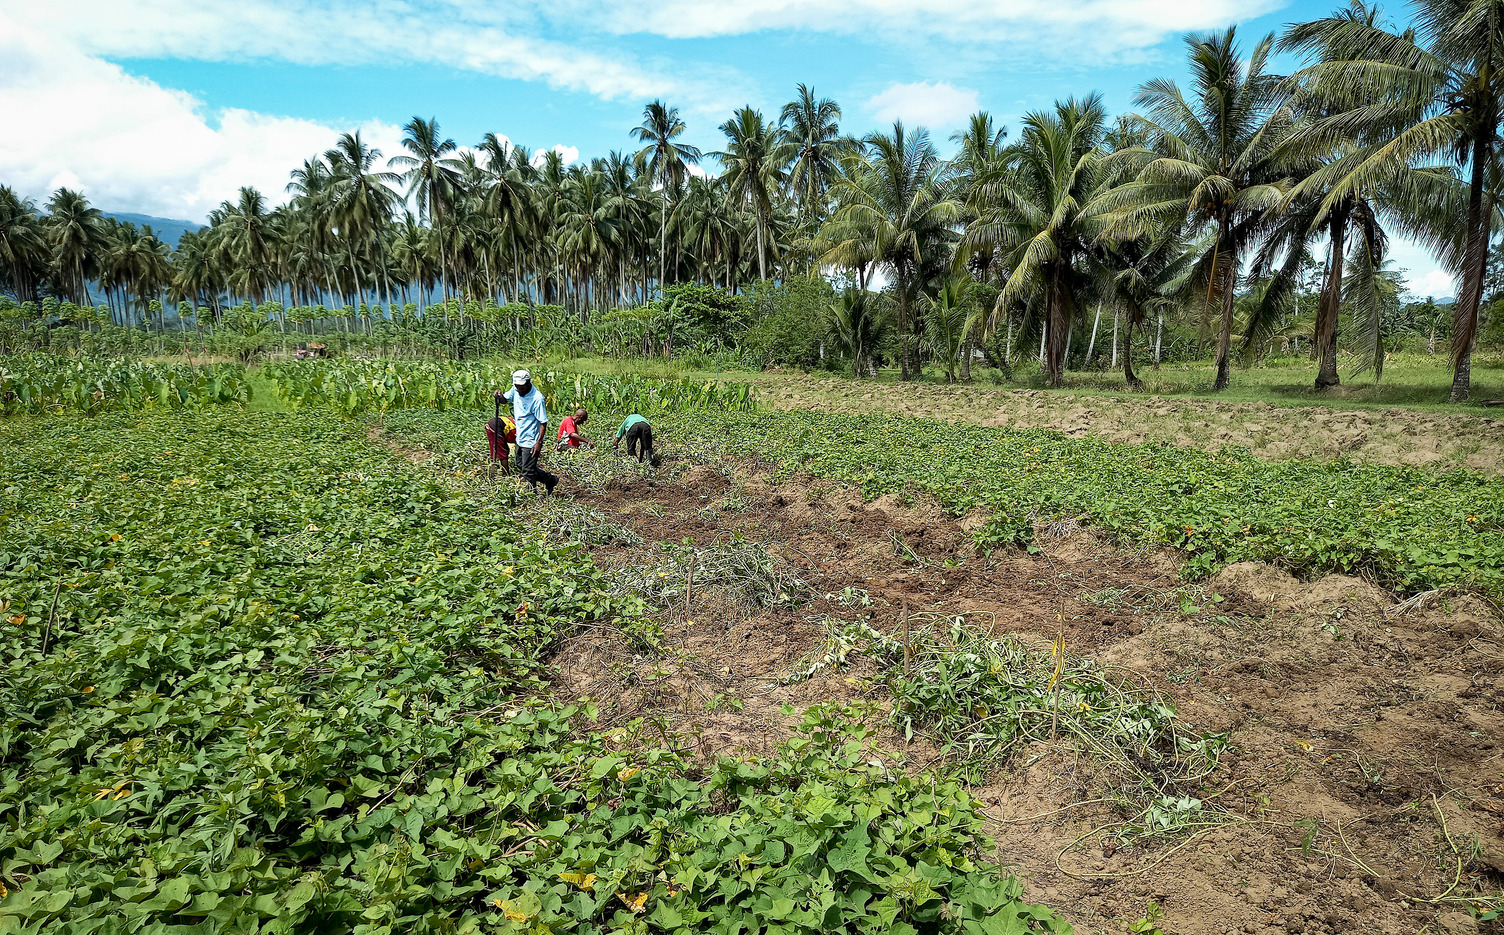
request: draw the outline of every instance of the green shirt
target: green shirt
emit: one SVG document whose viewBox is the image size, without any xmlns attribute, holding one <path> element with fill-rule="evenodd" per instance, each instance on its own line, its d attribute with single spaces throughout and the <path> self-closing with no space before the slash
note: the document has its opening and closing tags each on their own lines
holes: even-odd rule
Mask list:
<svg viewBox="0 0 1504 935">
<path fill-rule="evenodd" d="M 646 419 L 640 415 L 635 413 L 628 416 L 623 422 L 616 433 L 616 437 L 619 439 L 625 436 L 632 426 L 638 423 L 648 423 Z"/>
</svg>

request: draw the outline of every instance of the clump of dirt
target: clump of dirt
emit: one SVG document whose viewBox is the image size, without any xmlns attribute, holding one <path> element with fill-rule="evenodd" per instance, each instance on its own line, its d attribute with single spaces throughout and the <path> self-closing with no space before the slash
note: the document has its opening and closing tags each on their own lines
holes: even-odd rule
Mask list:
<svg viewBox="0 0 1504 935">
<path fill-rule="evenodd" d="M 663 566 L 673 549 L 742 542 L 761 549 L 807 589 L 764 607 L 721 580 L 692 580 L 655 606 L 665 632 L 663 655 L 635 648 L 610 632 L 588 631 L 566 642 L 554 659 L 558 693 L 596 698 L 609 726 L 637 717 L 660 718 L 706 757 L 768 751 L 793 730 L 782 706 L 865 699 L 882 704 L 881 673 L 865 658 L 790 684 L 784 677 L 823 648 L 829 620 L 869 620 L 881 632 L 901 633 L 906 614 L 960 615 L 989 631 L 1046 647 L 1063 630 L 1068 653 L 1126 669 L 1163 690 L 1194 729 L 1230 732 L 1233 746 L 1197 799 L 1227 819 L 1198 833 L 1158 838 L 1126 837 L 1120 807 L 1126 779 L 1079 751 L 1036 745 L 975 792 L 987 803 L 1000 853 L 1024 876 L 1030 899 L 1056 907 L 1082 931 L 1121 930 L 1153 901 L 1164 907 L 1166 932 L 1203 933 L 1478 931 L 1463 897 L 1499 892 L 1504 844 L 1504 627 L 1491 607 L 1468 595 L 1435 595 L 1428 605 L 1398 613 L 1391 596 L 1359 579 L 1333 576 L 1305 584 L 1270 566 L 1242 562 L 1199 584 L 1182 583 L 1172 553 L 1119 551 L 1076 523 L 1038 530 L 1043 553 L 978 554 L 971 537 L 981 517 L 950 518 L 934 504 L 889 497 L 866 503 L 849 488 L 804 478 L 778 480 L 758 466 L 727 461 L 649 476 L 618 472 L 598 488 L 576 488 L 577 500 L 642 536 L 642 546 L 617 539 L 590 547 L 598 565 L 628 575 Z M 882 741 L 922 765 L 938 751 L 888 735 Z"/>
</svg>

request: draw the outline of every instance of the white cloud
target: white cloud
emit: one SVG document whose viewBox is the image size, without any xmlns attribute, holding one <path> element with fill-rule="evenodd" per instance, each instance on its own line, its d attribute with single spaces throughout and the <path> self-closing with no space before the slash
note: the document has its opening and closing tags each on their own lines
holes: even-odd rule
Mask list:
<svg viewBox="0 0 1504 935">
<path fill-rule="evenodd" d="M 1388 258 L 1395 267 L 1405 272 L 1406 288 L 1410 294 L 1419 298 L 1430 296 L 1438 299 L 1456 295 L 1456 284 L 1453 276 L 1439 267 L 1434 256 L 1422 245 L 1397 236 L 1390 243 Z"/>
<path fill-rule="evenodd" d="M 0 0 L 0 9 L 26 25 L 71 42 L 87 53 L 108 57 L 160 57 L 211 60 L 258 58 L 313 65 L 430 63 L 509 78 L 533 80 L 610 99 L 631 99 L 673 94 L 689 101 L 704 97 L 707 91 L 697 76 L 668 77 L 636 64 L 628 54 L 598 54 L 538 36 L 535 19 L 522 7 L 451 0 L 439 3 L 410 0 L 241 0 L 232 3 L 195 0 Z"/>
<path fill-rule="evenodd" d="M 1257 16 L 1283 6 L 1285 0 L 1207 0 L 1193 4 L 1178 0 L 740 0 L 736 3 L 707 3 L 702 0 L 618 0 L 608 4 L 576 3 L 567 8 L 577 16 L 589 10 L 595 21 L 622 34 L 649 32 L 674 38 L 697 38 L 736 35 L 771 29 L 829 32 L 880 40 L 924 38 L 979 43 L 1006 43 L 997 53 L 1038 51 L 1033 45 L 1048 38 L 1077 53 L 1135 52 L 1184 31 L 1213 28 Z"/>
<path fill-rule="evenodd" d="M 1423 299 L 1428 297 L 1440 299 L 1455 296 L 1456 292 L 1454 276 L 1438 269 L 1434 269 L 1420 276 L 1410 278 L 1407 284 L 1409 293 L 1418 298 Z"/>
<path fill-rule="evenodd" d="M 880 123 L 890 123 L 899 119 L 912 126 L 924 126 L 932 129 L 959 125 L 980 108 L 979 96 L 975 90 L 957 88 L 947 83 L 916 82 L 907 84 L 893 84 L 867 101 L 867 108 Z"/>
<path fill-rule="evenodd" d="M 568 166 L 579 160 L 579 151 L 578 147 L 562 144 L 556 144 L 548 149 L 535 152 L 530 161 L 536 167 L 540 167 L 544 164 L 547 152 L 559 152 L 563 165 Z"/>
<path fill-rule="evenodd" d="M 198 220 L 244 185 L 256 187 L 273 202 L 284 201 L 289 172 L 307 158 L 332 146 L 341 131 L 360 130 L 364 139 L 390 157 L 400 150 L 400 129 L 382 122 L 337 128 L 312 121 L 230 109 L 210 114 L 201 102 L 185 92 L 166 89 L 0 15 L 0 112 L 6 113 L 13 131 L 0 136 L 0 180 L 40 201 L 61 185 L 82 189 L 94 203 L 110 210 Z"/>
</svg>

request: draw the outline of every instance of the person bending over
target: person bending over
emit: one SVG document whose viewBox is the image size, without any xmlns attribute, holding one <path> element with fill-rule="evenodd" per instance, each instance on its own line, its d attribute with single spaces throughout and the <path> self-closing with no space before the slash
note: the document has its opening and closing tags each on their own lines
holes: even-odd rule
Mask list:
<svg viewBox="0 0 1504 935">
<path fill-rule="evenodd" d="M 556 446 L 556 451 L 565 452 L 576 450 L 583 444 L 593 448 L 595 443 L 586 438 L 578 431 L 588 420 L 588 413 L 584 407 L 578 407 L 572 415 L 564 418 L 560 426 Z"/>
<path fill-rule="evenodd" d="M 656 467 L 658 460 L 653 448 L 653 438 L 651 425 L 643 416 L 634 413 L 626 417 L 616 434 L 613 444 L 613 451 L 619 452 L 620 443 L 625 439 L 629 456 L 636 457 L 640 462 L 647 461 Z"/>
<path fill-rule="evenodd" d="M 540 464 L 541 452 L 548 420 L 542 392 L 533 386 L 527 369 L 513 372 L 513 389 L 504 392 L 496 390 L 497 397 L 511 402 L 516 428 L 518 474 L 532 485 L 535 492 L 539 482 L 543 483 L 548 494 L 552 494 L 558 482 L 558 477 L 542 469 Z"/>
<path fill-rule="evenodd" d="M 498 395 L 496 400 L 498 408 L 497 415 L 486 422 L 486 431 L 490 456 L 493 462 L 499 462 L 501 469 L 504 473 L 510 474 L 510 445 L 516 442 L 516 423 L 512 417 L 500 415 L 499 408 L 502 396 Z"/>
</svg>

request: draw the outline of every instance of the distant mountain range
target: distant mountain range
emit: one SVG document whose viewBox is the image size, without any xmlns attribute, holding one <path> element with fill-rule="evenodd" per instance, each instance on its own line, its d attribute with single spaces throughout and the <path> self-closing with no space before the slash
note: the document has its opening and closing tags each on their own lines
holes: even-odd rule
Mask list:
<svg viewBox="0 0 1504 935">
<path fill-rule="evenodd" d="M 174 247 L 184 233 L 198 230 L 207 225 L 188 221 L 163 218 L 134 213 L 104 212 L 107 217 L 112 217 L 122 222 L 130 222 L 138 226 L 149 225 L 160 240 Z"/>
</svg>

